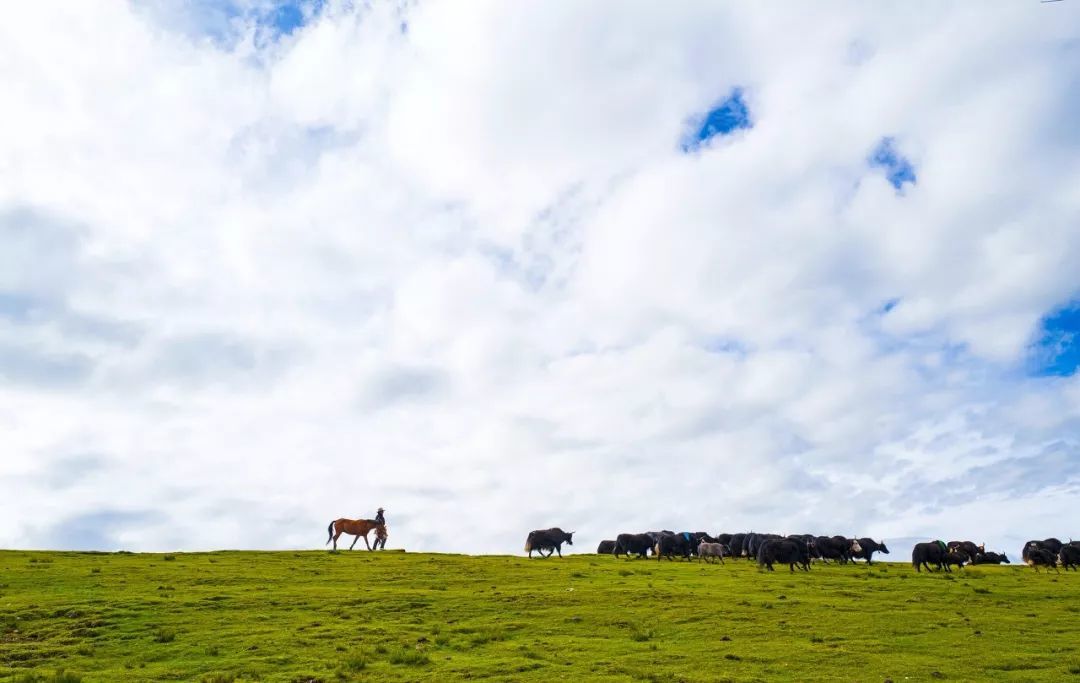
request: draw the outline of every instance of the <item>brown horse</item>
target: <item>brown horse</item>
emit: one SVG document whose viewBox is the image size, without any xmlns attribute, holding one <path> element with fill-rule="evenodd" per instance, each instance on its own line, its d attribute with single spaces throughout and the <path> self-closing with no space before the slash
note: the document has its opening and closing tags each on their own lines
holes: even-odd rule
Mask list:
<svg viewBox="0 0 1080 683">
<path fill-rule="evenodd" d="M 333 549 L 337 550 L 337 540 L 344 533 L 356 536 L 348 549 L 352 550 L 358 539 L 362 537 L 369 551 L 380 547 L 385 548 L 387 536 L 387 530 L 385 524 L 379 524 L 373 520 L 340 518 L 331 522 L 328 528 L 329 537 L 327 543 L 333 542 Z M 376 533 L 374 549 L 368 541 L 368 535 L 373 529 Z"/>
</svg>

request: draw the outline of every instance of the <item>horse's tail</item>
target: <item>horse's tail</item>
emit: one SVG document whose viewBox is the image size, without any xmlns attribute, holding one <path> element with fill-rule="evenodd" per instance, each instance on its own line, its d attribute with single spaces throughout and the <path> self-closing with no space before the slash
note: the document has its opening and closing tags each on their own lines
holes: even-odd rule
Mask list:
<svg viewBox="0 0 1080 683">
<path fill-rule="evenodd" d="M 335 521 L 331 521 L 328 527 L 328 540 L 325 544 L 329 544 L 333 538 L 333 533 L 334 529 Z"/>
</svg>

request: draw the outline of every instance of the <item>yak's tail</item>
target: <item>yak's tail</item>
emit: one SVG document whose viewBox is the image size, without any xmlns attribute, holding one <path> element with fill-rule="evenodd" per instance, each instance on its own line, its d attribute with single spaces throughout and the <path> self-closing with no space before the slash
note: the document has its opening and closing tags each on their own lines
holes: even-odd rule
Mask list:
<svg viewBox="0 0 1080 683">
<path fill-rule="evenodd" d="M 533 535 L 530 533 L 527 538 L 524 549 L 525 552 L 531 552 L 532 548 Z"/>
<path fill-rule="evenodd" d="M 328 527 L 328 540 L 326 544 L 330 543 L 333 537 L 333 533 L 335 521 L 331 521 Z"/>
</svg>

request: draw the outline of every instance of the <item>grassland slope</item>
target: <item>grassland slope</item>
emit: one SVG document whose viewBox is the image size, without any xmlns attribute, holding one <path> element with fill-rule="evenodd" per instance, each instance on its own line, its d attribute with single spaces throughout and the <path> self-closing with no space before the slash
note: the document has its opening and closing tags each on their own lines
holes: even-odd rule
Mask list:
<svg viewBox="0 0 1080 683">
<path fill-rule="evenodd" d="M 952 575 L 916 574 L 906 565 L 815 566 L 810 573 L 761 572 L 745 561 L 716 566 L 680 562 L 628 561 L 585 555 L 531 561 L 519 557 L 350 552 L 230 552 L 165 555 L 0 551 L 0 679 L 20 681 L 456 681 L 460 680 L 759 681 L 1080 680 L 1080 575 L 1037 574 L 1023 567 L 976 567 Z"/>
</svg>

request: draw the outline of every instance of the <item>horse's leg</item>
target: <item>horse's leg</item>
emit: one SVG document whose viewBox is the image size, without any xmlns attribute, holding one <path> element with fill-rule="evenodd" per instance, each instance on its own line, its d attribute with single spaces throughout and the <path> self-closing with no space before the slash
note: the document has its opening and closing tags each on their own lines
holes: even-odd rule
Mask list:
<svg viewBox="0 0 1080 683">
<path fill-rule="evenodd" d="M 365 532 L 362 536 L 364 540 L 368 550 L 371 551 L 372 549 L 368 539 L 367 532 Z"/>
<path fill-rule="evenodd" d="M 350 552 L 354 547 L 359 537 L 359 535 L 354 535 L 354 540 L 350 546 L 349 548 Z"/>
<path fill-rule="evenodd" d="M 337 546 L 337 542 L 342 532 L 341 531 L 337 531 L 333 537 L 333 550 L 335 550 L 336 552 Z"/>
</svg>

